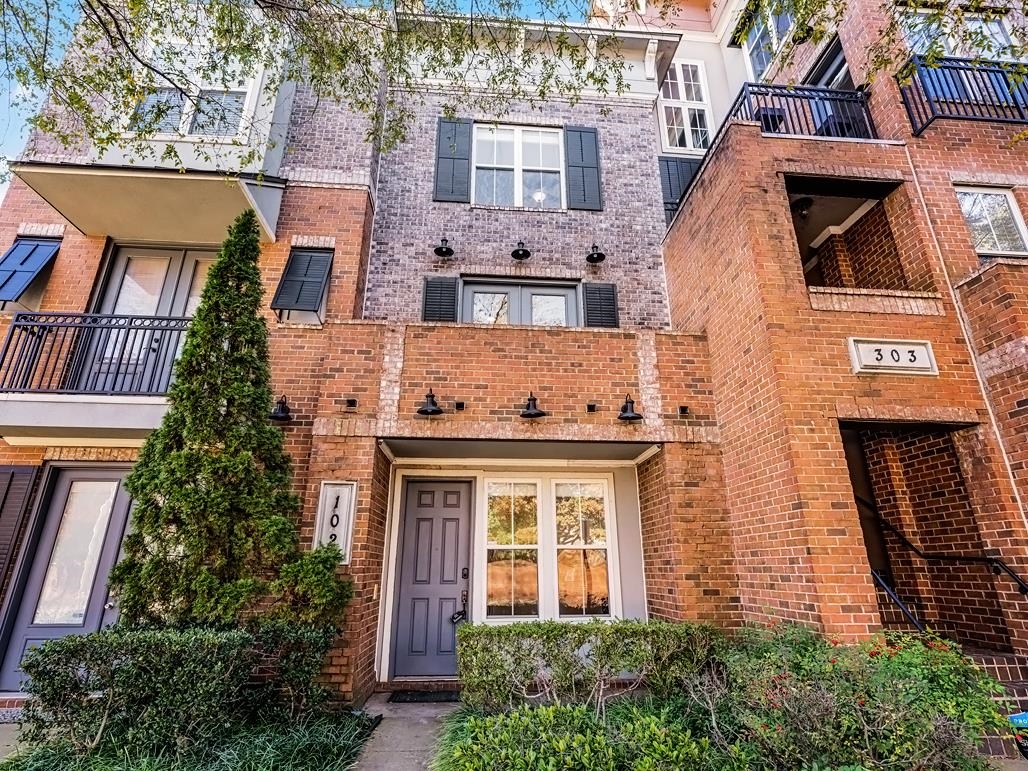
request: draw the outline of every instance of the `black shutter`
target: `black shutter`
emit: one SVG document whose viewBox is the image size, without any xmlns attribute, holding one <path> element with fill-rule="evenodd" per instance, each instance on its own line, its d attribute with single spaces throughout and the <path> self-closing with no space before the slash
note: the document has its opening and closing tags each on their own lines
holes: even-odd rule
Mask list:
<svg viewBox="0 0 1028 771">
<path fill-rule="evenodd" d="M 458 279 L 445 277 L 425 278 L 423 309 L 422 321 L 451 322 L 457 322 Z"/>
<path fill-rule="evenodd" d="M 438 122 L 437 137 L 434 200 L 452 202 L 470 203 L 471 147 L 472 122 L 468 120 L 449 120 L 441 117 Z"/>
<path fill-rule="evenodd" d="M 619 322 L 616 285 L 604 283 L 584 283 L 583 288 L 583 299 L 585 314 L 585 327 L 604 327 L 615 328 L 619 327 Z"/>
<path fill-rule="evenodd" d="M 663 201 L 667 224 L 671 222 L 677 210 L 681 197 L 698 170 L 702 162 L 702 158 L 688 158 L 668 156 L 658 157 Z"/>
<path fill-rule="evenodd" d="M 599 211 L 603 209 L 602 192 L 597 132 L 596 128 L 565 127 L 565 156 L 568 198 L 567 205 L 569 209 L 577 209 Z"/>
<path fill-rule="evenodd" d="M 29 466 L 1 466 L 0 471 L 0 579 L 6 574 L 15 557 L 15 551 L 18 537 L 23 525 L 37 467 Z"/>
<path fill-rule="evenodd" d="M 329 250 L 293 249 L 290 255 L 271 306 L 272 310 L 319 311 L 331 270 L 333 252 Z"/>
</svg>

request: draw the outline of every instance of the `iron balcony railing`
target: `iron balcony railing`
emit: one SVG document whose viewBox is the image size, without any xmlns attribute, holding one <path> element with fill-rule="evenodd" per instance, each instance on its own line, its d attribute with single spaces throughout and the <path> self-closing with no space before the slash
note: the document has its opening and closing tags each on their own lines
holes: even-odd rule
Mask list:
<svg viewBox="0 0 1028 771">
<path fill-rule="evenodd" d="M 775 134 L 860 139 L 873 139 L 877 137 L 864 92 L 813 87 L 746 83 L 726 120 L 745 120 L 759 123 L 764 134 Z"/>
<path fill-rule="evenodd" d="M 914 136 L 919 136 L 936 118 L 942 118 L 1009 123 L 1028 123 L 1028 65 L 1012 62 L 998 62 L 956 58 L 942 58 L 931 61 L 921 56 L 914 56 L 898 77 L 903 102 L 911 122 Z"/>
<path fill-rule="evenodd" d="M 77 394 L 164 395 L 170 385 L 174 363 L 180 353 L 189 318 L 93 314 L 57 313 L 18 313 L 12 322 L 0 356 L 0 392 L 32 392 Z"/>
</svg>

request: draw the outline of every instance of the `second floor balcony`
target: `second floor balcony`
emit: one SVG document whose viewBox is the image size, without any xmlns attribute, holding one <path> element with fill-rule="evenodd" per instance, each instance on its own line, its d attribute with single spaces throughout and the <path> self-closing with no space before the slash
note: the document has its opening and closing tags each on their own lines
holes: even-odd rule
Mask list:
<svg viewBox="0 0 1028 771">
<path fill-rule="evenodd" d="M 745 83 L 725 121 L 742 120 L 759 123 L 764 134 L 774 134 L 845 139 L 873 139 L 877 136 L 864 92 L 803 86 Z"/>
<path fill-rule="evenodd" d="M 171 383 L 174 364 L 182 348 L 189 318 L 41 312 L 16 314 L 0 354 L 0 430 L 10 444 L 75 443 L 87 438 L 95 444 L 113 443 L 118 446 L 137 444 L 159 423 L 166 408 L 165 396 Z"/>
<path fill-rule="evenodd" d="M 1020 63 L 946 57 L 931 61 L 922 56 L 913 56 L 906 69 L 909 76 L 900 79 L 901 95 L 915 135 L 919 136 L 938 118 L 1017 124 L 1028 123 L 1028 66 Z"/>
</svg>

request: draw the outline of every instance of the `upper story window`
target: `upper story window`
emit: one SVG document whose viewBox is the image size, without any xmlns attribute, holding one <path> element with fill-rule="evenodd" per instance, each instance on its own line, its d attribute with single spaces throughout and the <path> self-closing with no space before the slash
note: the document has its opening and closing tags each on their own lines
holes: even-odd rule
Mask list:
<svg viewBox="0 0 1028 771">
<path fill-rule="evenodd" d="M 469 120 L 440 118 L 438 123 L 433 200 L 510 208 L 559 210 L 572 209 L 599 211 L 603 209 L 603 200 L 598 133 L 595 128 L 568 126 L 562 128 L 487 124 L 477 124 Z"/>
<path fill-rule="evenodd" d="M 472 201 L 476 204 L 527 208 L 554 209 L 564 208 L 563 162 L 562 157 L 562 130 L 513 126 L 476 125 L 473 158 L 474 174 L 472 188 Z"/>
<path fill-rule="evenodd" d="M 946 28 L 942 19 L 929 11 L 909 10 L 901 18 L 903 33 L 913 54 L 925 55 L 937 41 L 944 56 L 1001 60 L 1008 59 L 1014 42 L 1003 16 L 985 16 L 969 14 L 964 17 L 964 32 L 958 36 Z"/>
<path fill-rule="evenodd" d="M 658 111 L 664 145 L 666 150 L 704 150 L 709 147 L 710 139 L 711 114 L 708 91 L 704 75 L 703 65 L 699 62 L 672 62 L 661 86 Z"/>
<path fill-rule="evenodd" d="M 1014 197 L 1009 189 L 957 188 L 957 196 L 961 209 L 970 231 L 976 252 L 982 255 L 1012 254 L 1021 256 L 1028 253 L 1028 232 Z"/>
<path fill-rule="evenodd" d="M 155 134 L 228 139 L 236 139 L 243 129 L 252 83 L 240 75 L 230 75 L 218 79 L 226 82 L 213 83 L 204 73 L 214 69 L 204 64 L 204 58 L 215 55 L 196 52 L 183 52 L 190 44 L 180 43 L 176 55 L 182 59 L 169 66 L 162 63 L 162 59 L 169 56 L 155 51 L 152 55 L 158 67 L 165 67 L 189 83 L 184 89 L 164 87 L 159 88 L 142 100 L 129 120 L 127 128 L 131 131 L 142 122 L 152 123 Z"/>
<path fill-rule="evenodd" d="M 784 43 L 793 25 L 794 20 L 791 14 L 784 12 L 777 14 L 760 3 L 753 11 L 752 24 L 743 43 L 753 80 L 760 80 L 767 71 L 776 53 Z"/>
</svg>

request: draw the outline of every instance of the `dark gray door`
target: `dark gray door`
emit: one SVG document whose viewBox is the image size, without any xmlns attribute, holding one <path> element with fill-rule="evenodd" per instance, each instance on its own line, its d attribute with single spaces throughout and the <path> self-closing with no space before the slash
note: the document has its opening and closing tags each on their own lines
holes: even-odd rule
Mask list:
<svg viewBox="0 0 1028 771">
<path fill-rule="evenodd" d="M 23 677 L 19 665 L 26 651 L 41 642 L 73 634 L 83 634 L 96 631 L 116 620 L 116 608 L 108 600 L 107 577 L 118 556 L 129 510 L 129 498 L 122 485 L 125 469 L 59 471 L 21 596 L 0 673 L 0 691 L 19 691 Z"/>
<path fill-rule="evenodd" d="M 456 627 L 468 604 L 470 541 L 471 483 L 466 481 L 412 481 L 407 483 L 400 549 L 400 566 L 398 598 L 394 632 L 393 677 L 443 677 L 456 675 Z"/>
</svg>

